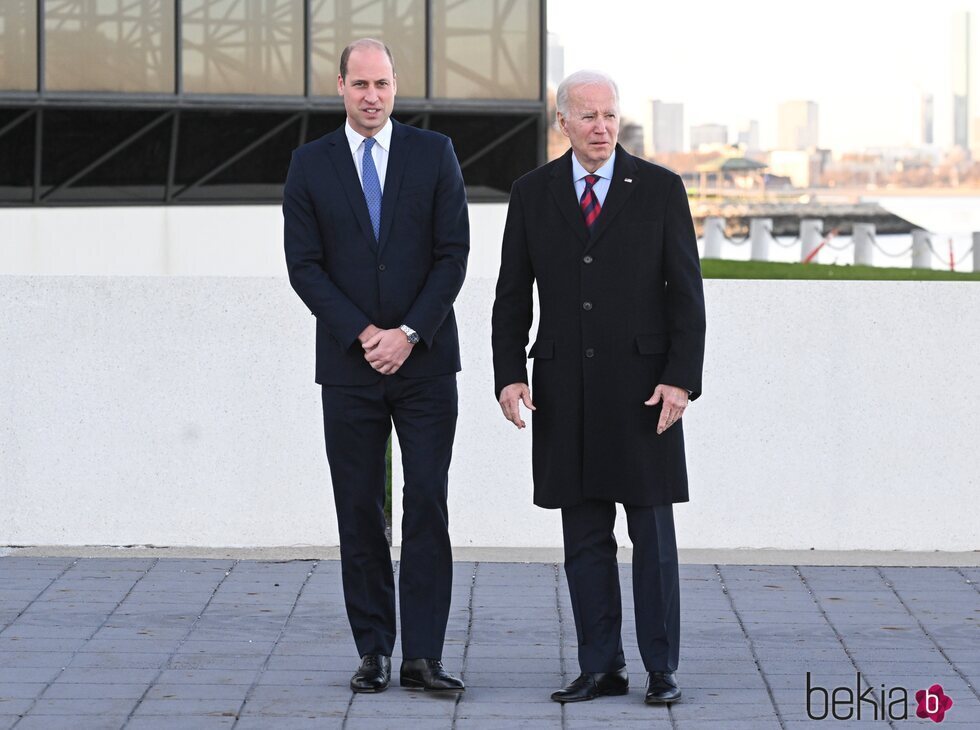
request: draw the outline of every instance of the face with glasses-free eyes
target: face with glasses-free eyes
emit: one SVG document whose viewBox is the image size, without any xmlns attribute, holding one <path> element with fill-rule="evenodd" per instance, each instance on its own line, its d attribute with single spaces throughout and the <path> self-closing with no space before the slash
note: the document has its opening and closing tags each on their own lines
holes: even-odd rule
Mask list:
<svg viewBox="0 0 980 730">
<path fill-rule="evenodd" d="M 396 79 L 388 56 L 382 49 L 368 48 L 357 48 L 350 53 L 347 64 L 347 78 L 338 75 L 338 93 L 343 97 L 346 111 L 351 127 L 358 133 L 366 137 L 372 137 L 385 125 L 392 111 L 396 90 Z"/>
</svg>

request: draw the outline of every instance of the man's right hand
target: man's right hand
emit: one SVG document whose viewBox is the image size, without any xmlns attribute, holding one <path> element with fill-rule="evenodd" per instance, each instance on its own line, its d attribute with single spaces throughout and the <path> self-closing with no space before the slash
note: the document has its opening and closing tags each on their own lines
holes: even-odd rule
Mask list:
<svg viewBox="0 0 980 730">
<path fill-rule="evenodd" d="M 369 324 L 358 336 L 358 339 L 362 346 L 374 337 L 374 335 L 382 330 L 373 324 Z"/>
<path fill-rule="evenodd" d="M 528 385 L 524 383 L 513 383 L 502 389 L 499 399 L 499 403 L 505 418 L 515 424 L 518 429 L 523 429 L 526 425 L 520 416 L 520 405 L 522 401 L 526 408 L 532 411 L 536 410 L 531 399 L 531 395 Z"/>
</svg>

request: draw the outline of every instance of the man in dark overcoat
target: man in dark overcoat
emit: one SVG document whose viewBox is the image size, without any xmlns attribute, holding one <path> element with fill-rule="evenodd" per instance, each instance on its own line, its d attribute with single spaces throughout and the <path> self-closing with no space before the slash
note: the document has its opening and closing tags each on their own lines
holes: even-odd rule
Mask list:
<svg viewBox="0 0 980 730">
<path fill-rule="evenodd" d="M 534 504 L 561 510 L 567 579 L 577 634 L 581 676 L 551 697 L 560 702 L 582 701 L 629 691 L 621 635 L 621 601 L 614 531 L 617 502 L 624 505 L 633 547 L 633 592 L 639 650 L 649 676 L 645 699 L 650 705 L 674 702 L 682 695 L 674 675 L 679 657 L 679 579 L 672 504 L 689 500 L 681 418 L 689 402 L 700 396 L 705 328 L 703 289 L 695 234 L 685 189 L 679 175 L 631 155 L 617 144 L 619 117 L 618 89 L 610 77 L 596 72 L 576 72 L 563 81 L 557 92 L 557 122 L 572 144 L 568 153 L 518 179 L 512 187 L 492 318 L 492 339 L 496 394 L 505 417 L 523 429 L 520 403 L 532 411 Z M 525 356 L 533 312 L 533 287 L 536 282 L 541 316 L 535 341 Z M 527 375 L 526 358 L 533 358 L 533 399 Z"/>
</svg>

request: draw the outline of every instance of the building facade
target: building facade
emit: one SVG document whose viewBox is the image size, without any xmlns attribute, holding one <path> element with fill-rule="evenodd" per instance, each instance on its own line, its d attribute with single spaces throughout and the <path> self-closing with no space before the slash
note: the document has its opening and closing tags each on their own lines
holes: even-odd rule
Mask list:
<svg viewBox="0 0 980 730">
<path fill-rule="evenodd" d="M 818 105 L 812 101 L 788 101 L 780 104 L 778 111 L 778 149 L 785 150 L 805 150 L 819 146 Z"/>
<path fill-rule="evenodd" d="M 504 198 L 513 179 L 545 160 L 546 101 L 545 56 L 546 0 L 105 0 L 1 0 L 0 5 L 0 205 L 159 204 L 278 201 L 292 149 L 341 125 L 346 116 L 336 86 L 340 53 L 349 41 L 366 35 L 385 41 L 392 49 L 398 81 L 395 119 L 445 133 L 452 138 L 472 200 Z"/>
<path fill-rule="evenodd" d="M 651 103 L 652 111 L 652 139 L 653 153 L 658 154 L 682 152 L 684 148 L 684 118 L 683 103 L 671 103 L 653 99 Z"/>
<path fill-rule="evenodd" d="M 690 143 L 691 151 L 695 152 L 699 151 L 702 147 L 724 145 L 728 144 L 728 129 L 726 125 L 710 123 L 708 124 L 695 125 L 690 128 Z"/>
<path fill-rule="evenodd" d="M 965 149 L 970 148 L 971 80 L 972 50 L 971 45 L 971 14 L 967 11 L 957 11 L 953 17 L 952 40 L 951 50 L 952 54 L 953 132 L 953 145 Z"/>
</svg>

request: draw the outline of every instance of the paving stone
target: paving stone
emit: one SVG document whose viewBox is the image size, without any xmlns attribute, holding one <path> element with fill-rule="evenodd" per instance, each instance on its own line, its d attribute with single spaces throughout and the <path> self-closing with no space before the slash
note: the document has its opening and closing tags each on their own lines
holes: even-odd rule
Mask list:
<svg viewBox="0 0 980 730">
<path fill-rule="evenodd" d="M 292 717 L 314 715 L 316 716 L 343 717 L 347 710 L 350 703 L 349 699 L 310 698 L 301 700 L 272 700 L 268 699 L 250 700 L 246 703 L 242 712 L 242 716 Z"/>
<path fill-rule="evenodd" d="M 453 725 L 460 730 L 515 730 L 515 722 L 513 718 L 500 718 L 470 717 L 460 714 Z M 563 726 L 560 718 L 548 719 L 544 718 L 522 719 L 519 727 L 523 730 L 561 730 Z M 595 728 L 599 730 L 611 730 L 608 723 L 597 725 L 591 723 L 586 725 L 572 724 L 566 724 L 564 727 L 582 727 Z M 659 726 L 652 726 L 650 730 L 659 730 Z"/>
<path fill-rule="evenodd" d="M 146 700 L 162 700 L 179 699 L 183 700 L 204 699 L 215 700 L 219 699 L 244 701 L 248 690 L 248 685 L 239 684 L 163 684 L 158 683 L 151 686 L 146 694 Z"/>
<path fill-rule="evenodd" d="M 270 718 L 266 716 L 242 716 L 236 726 L 236 730 L 280 730 L 338 730 L 345 727 L 343 717 L 313 715 L 305 717 L 291 717 L 277 716 L 274 720 L 274 725 L 270 724 Z M 345 726 L 351 729 L 358 727 L 373 728 L 377 727 L 376 721 L 364 720 L 357 724 L 349 723 Z M 413 727 L 409 724 L 399 721 L 397 727 Z M 160 730 L 171 730 L 161 726 Z"/>
<path fill-rule="evenodd" d="M 17 715 L 26 713 L 35 703 L 35 697 L 23 697 L 19 698 L 8 698 L 0 699 L 0 715 Z"/>
<path fill-rule="evenodd" d="M 88 698 L 78 699 L 50 699 L 42 697 L 30 710 L 31 715 L 52 715 L 75 716 L 100 715 L 127 715 L 137 703 L 135 699 Z"/>
<path fill-rule="evenodd" d="M 123 727 L 126 720 L 126 715 L 90 715 L 86 716 L 72 715 L 36 715 L 32 714 L 23 718 L 20 723 L 16 725 L 17 730 L 118 730 Z"/>
<path fill-rule="evenodd" d="M 242 703 L 240 699 L 217 698 L 203 699 L 189 699 L 176 698 L 172 699 L 144 699 L 135 710 L 134 717 L 149 716 L 160 716 L 180 718 L 187 715 L 207 715 L 221 717 L 236 717 Z M 182 719 L 176 722 L 182 723 Z"/>
<path fill-rule="evenodd" d="M 22 683 L 47 683 L 54 679 L 61 671 L 60 667 L 13 668 L 6 668 L 0 667 L 0 685 Z"/>
<path fill-rule="evenodd" d="M 138 700 L 147 689 L 147 684 L 121 683 L 70 683 L 58 681 L 47 687 L 43 695 L 44 699 L 130 699 L 134 701 Z"/>
</svg>

